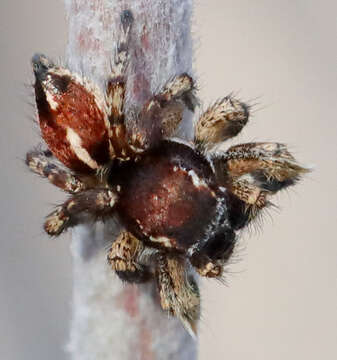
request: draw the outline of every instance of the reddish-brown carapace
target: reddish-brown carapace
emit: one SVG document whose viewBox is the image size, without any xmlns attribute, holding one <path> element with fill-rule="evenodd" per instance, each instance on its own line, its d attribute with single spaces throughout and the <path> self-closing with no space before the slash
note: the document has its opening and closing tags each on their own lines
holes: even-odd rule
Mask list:
<svg viewBox="0 0 337 360">
<path fill-rule="evenodd" d="M 131 282 L 157 281 L 162 307 L 182 320 L 187 329 L 194 333 L 200 313 L 200 300 L 198 286 L 191 275 L 193 267 L 201 276 L 219 278 L 236 245 L 238 231 L 248 225 L 270 202 L 270 198 L 279 191 L 296 183 L 307 170 L 299 165 L 283 144 L 262 142 L 238 145 L 226 148 L 224 142 L 241 131 L 249 119 L 249 106 L 229 95 L 216 102 L 196 121 L 193 142 L 175 137 L 185 109 L 193 112 L 197 103 L 195 85 L 192 78 L 186 74 L 177 74 L 137 112 L 127 113 L 124 108 L 127 81 L 128 47 L 133 18 L 129 11 L 124 11 L 121 16 L 122 37 L 116 47 L 113 71 L 107 78 L 105 94 L 89 80 L 56 65 L 45 56 L 37 54 L 32 60 L 35 77 L 35 95 L 41 134 L 49 149 L 28 151 L 26 161 L 30 169 L 70 194 L 70 198 L 47 216 L 44 227 L 49 236 L 57 236 L 67 229 L 81 223 L 100 221 L 115 217 L 124 229 L 112 242 L 107 261 L 121 279 Z"/>
</svg>

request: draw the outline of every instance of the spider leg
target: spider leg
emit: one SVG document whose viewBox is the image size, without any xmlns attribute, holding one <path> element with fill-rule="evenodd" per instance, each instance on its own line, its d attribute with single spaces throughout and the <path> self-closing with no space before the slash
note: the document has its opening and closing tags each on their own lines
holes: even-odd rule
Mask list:
<svg viewBox="0 0 337 360">
<path fill-rule="evenodd" d="M 111 267 L 121 279 L 127 282 L 140 283 L 145 282 L 150 279 L 151 275 L 152 275 L 148 267 L 138 262 L 145 250 L 143 243 L 133 236 L 130 232 L 122 231 L 112 245 L 107 256 L 108 261 Z"/>
<path fill-rule="evenodd" d="M 222 182 L 229 192 L 228 197 L 228 203 L 230 207 L 229 213 L 232 217 L 232 222 L 236 229 L 240 228 L 258 215 L 261 209 L 271 204 L 268 199 L 273 195 L 279 191 L 295 184 L 309 170 L 299 165 L 292 155 L 290 154 L 285 145 L 278 143 L 248 143 L 231 147 L 224 153 L 215 153 L 213 161 L 218 179 Z"/>
<path fill-rule="evenodd" d="M 190 255 L 190 261 L 193 266 L 201 276 L 209 277 L 212 278 L 217 277 L 215 278 L 221 277 L 225 265 L 232 255 L 235 247 L 236 239 L 235 234 L 233 230 L 228 228 L 219 236 L 210 239 L 202 245 L 202 247 L 194 249 L 193 250 Z"/>
<path fill-rule="evenodd" d="M 155 94 L 144 106 L 140 115 L 140 120 L 144 128 L 147 129 L 147 139 L 150 143 L 163 137 L 169 137 L 173 135 L 182 119 L 184 110 L 186 106 L 190 111 L 193 111 L 198 102 L 195 96 L 195 86 L 192 78 L 188 74 L 184 73 L 169 80 L 159 93 Z"/>
<path fill-rule="evenodd" d="M 47 216 L 44 224 L 44 228 L 47 233 L 52 236 L 58 236 L 65 230 L 78 224 L 90 221 L 95 221 L 99 219 L 103 219 L 107 216 L 111 216 L 114 210 L 114 206 L 117 200 L 117 195 L 112 191 L 108 189 L 90 189 L 74 195 L 64 203 L 56 208 L 52 213 Z"/>
<path fill-rule="evenodd" d="M 194 142 L 199 149 L 203 151 L 209 151 L 214 146 L 228 139 L 237 135 L 248 122 L 249 114 L 249 106 L 241 102 L 229 95 L 216 102 L 203 113 L 197 122 L 195 128 Z"/>
<path fill-rule="evenodd" d="M 107 111 L 110 124 L 110 129 L 109 133 L 110 141 L 110 146 L 109 150 L 111 159 L 117 159 L 121 161 L 127 161 L 138 157 L 138 155 L 144 151 L 141 142 L 136 133 L 130 135 L 125 123 L 125 114 L 126 78 L 126 73 L 129 62 L 129 47 L 130 37 L 133 21 L 133 16 L 130 10 L 124 10 L 121 15 L 121 36 L 118 41 L 113 61 L 111 75 L 107 81 L 106 88 L 106 97 Z"/>
<path fill-rule="evenodd" d="M 147 111 L 157 102 L 160 107 L 163 108 L 169 104 L 173 102 L 182 102 L 190 111 L 194 111 L 196 104 L 197 106 L 198 101 L 195 95 L 195 85 L 192 77 L 185 73 L 183 73 L 174 77 L 166 83 L 160 92 L 155 95 L 150 101 L 146 108 Z"/>
<path fill-rule="evenodd" d="M 125 75 L 129 61 L 129 48 L 130 34 L 133 22 L 133 17 L 131 11 L 127 10 L 122 12 L 121 17 L 121 26 L 120 37 L 118 41 L 112 67 L 112 73 L 107 82 L 106 97 L 109 118 L 112 125 L 117 124 L 122 124 L 124 121 L 124 106 L 126 87 L 126 80 Z"/>
<path fill-rule="evenodd" d="M 157 269 L 156 274 L 161 302 L 162 308 L 180 319 L 185 327 L 193 337 L 196 334 L 197 322 L 200 316 L 200 296 L 198 287 L 193 278 L 188 273 L 186 269 L 186 261 L 177 257 L 160 254 L 157 260 Z"/>
<path fill-rule="evenodd" d="M 54 158 L 52 154 L 49 150 L 45 151 L 39 150 L 32 150 L 26 154 L 26 165 L 35 173 L 41 176 L 46 178 L 54 185 L 69 193 L 76 193 L 85 190 L 86 186 L 81 180 L 71 173 L 71 171 L 62 167 L 56 163 Z"/>
</svg>

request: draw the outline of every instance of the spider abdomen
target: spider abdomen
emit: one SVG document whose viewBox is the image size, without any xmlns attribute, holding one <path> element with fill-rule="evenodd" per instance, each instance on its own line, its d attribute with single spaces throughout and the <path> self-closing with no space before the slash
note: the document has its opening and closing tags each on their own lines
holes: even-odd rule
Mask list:
<svg viewBox="0 0 337 360">
<path fill-rule="evenodd" d="M 98 96 L 96 87 L 87 81 L 65 69 L 59 68 L 43 55 L 36 54 L 32 60 L 35 76 L 35 95 L 38 114 L 38 118 L 42 136 L 52 153 L 68 168 L 83 173 L 91 173 L 109 161 L 110 157 L 109 151 L 110 145 L 108 124 L 101 96 Z"/>
<path fill-rule="evenodd" d="M 172 248 L 172 250 L 185 251 L 203 237 L 207 227 L 215 215 L 217 203 L 215 182 L 213 173 L 207 161 L 187 145 L 165 141 L 159 147 L 145 155 L 142 160 L 121 170 L 123 187 L 117 210 L 122 221 L 128 230 L 146 242 L 151 242 L 152 246 Z"/>
</svg>

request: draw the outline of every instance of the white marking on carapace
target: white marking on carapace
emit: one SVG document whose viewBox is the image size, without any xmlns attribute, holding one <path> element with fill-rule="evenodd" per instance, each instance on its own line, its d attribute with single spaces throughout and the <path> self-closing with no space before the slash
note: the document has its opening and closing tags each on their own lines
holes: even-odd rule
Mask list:
<svg viewBox="0 0 337 360">
<path fill-rule="evenodd" d="M 218 189 L 223 193 L 227 192 L 227 189 L 225 187 L 219 186 L 219 188 Z"/>
<path fill-rule="evenodd" d="M 208 188 L 208 186 L 205 182 L 204 180 L 200 179 L 198 175 L 196 174 L 194 170 L 190 170 L 189 172 L 188 170 L 188 175 L 190 176 L 195 187 L 199 188 L 200 187 L 204 187 Z"/>
<path fill-rule="evenodd" d="M 172 240 L 164 236 L 155 237 L 151 236 L 150 235 L 150 240 L 154 242 L 160 243 L 164 245 L 166 247 L 172 247 L 171 241 Z"/>
<path fill-rule="evenodd" d="M 91 168 L 93 169 L 97 169 L 99 167 L 96 161 L 92 159 L 90 155 L 86 149 L 82 147 L 82 141 L 78 134 L 71 128 L 69 127 L 68 126 L 66 136 L 71 146 L 71 148 L 80 160 L 82 161 Z"/>
<path fill-rule="evenodd" d="M 42 82 L 42 84 L 46 97 L 46 99 L 49 105 L 52 110 L 56 111 L 59 105 L 59 103 L 55 100 L 55 96 L 58 92 L 57 88 L 52 84 L 51 77 L 50 75 L 47 75 L 46 80 Z"/>
</svg>

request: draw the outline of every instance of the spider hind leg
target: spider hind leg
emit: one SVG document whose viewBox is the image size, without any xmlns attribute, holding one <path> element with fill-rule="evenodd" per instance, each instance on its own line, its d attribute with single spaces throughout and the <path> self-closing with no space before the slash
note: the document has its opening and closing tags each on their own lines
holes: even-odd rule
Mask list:
<svg viewBox="0 0 337 360">
<path fill-rule="evenodd" d="M 208 240 L 198 248 L 194 249 L 190 256 L 190 261 L 193 266 L 201 276 L 213 278 L 217 278 L 221 277 L 224 269 L 225 264 L 226 264 L 232 255 L 235 247 L 236 242 L 236 238 L 235 233 L 231 228 L 227 228 L 222 231 L 216 234 Z"/>
<path fill-rule="evenodd" d="M 197 322 L 200 317 L 200 296 L 198 287 L 192 276 L 188 272 L 185 261 L 177 257 L 172 257 L 162 254 L 158 256 L 157 265 L 157 279 L 162 308 L 180 319 L 182 323 L 191 335 L 195 337 L 197 330 Z"/>
</svg>

